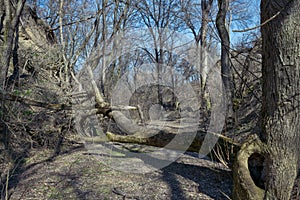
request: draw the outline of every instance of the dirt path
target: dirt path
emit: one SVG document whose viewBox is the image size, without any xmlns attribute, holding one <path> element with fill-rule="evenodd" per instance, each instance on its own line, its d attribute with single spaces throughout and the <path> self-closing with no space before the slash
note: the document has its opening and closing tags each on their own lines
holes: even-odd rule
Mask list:
<svg viewBox="0 0 300 200">
<path fill-rule="evenodd" d="M 228 196 L 231 196 L 232 182 L 230 170 L 219 164 L 204 159 L 200 159 L 194 154 L 185 154 L 175 162 L 164 168 L 144 174 L 130 173 L 118 171 L 110 167 L 107 160 L 92 153 L 86 150 L 82 144 L 77 144 L 70 147 L 61 154 L 55 157 L 51 157 L 51 152 L 35 150 L 31 152 L 30 158 L 25 161 L 18 175 L 14 176 L 11 182 L 11 200 L 24 199 L 34 199 L 38 200 L 45 199 L 65 199 L 69 200 L 78 199 L 97 200 L 114 199 L 169 200 L 188 200 L 229 199 Z M 138 157 L 131 160 L 127 160 L 129 163 Z"/>
</svg>

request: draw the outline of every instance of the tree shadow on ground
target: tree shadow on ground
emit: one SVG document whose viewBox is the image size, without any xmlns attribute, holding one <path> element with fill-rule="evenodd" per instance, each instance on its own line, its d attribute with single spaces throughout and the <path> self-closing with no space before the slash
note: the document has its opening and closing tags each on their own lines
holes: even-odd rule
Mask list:
<svg viewBox="0 0 300 200">
<path fill-rule="evenodd" d="M 232 186 L 232 179 L 230 173 L 227 171 L 219 169 L 215 169 L 208 167 L 204 167 L 195 165 L 175 162 L 168 166 L 162 169 L 164 175 L 163 179 L 168 182 L 172 190 L 172 195 L 171 200 L 178 200 L 180 199 L 184 200 L 188 200 L 188 198 L 184 196 L 182 189 L 182 185 L 177 180 L 179 176 L 192 181 L 197 184 L 189 189 L 193 190 L 197 193 L 202 193 L 214 199 L 227 199 L 231 196 Z"/>
<path fill-rule="evenodd" d="M 186 190 L 189 190 L 196 195 L 200 193 L 204 194 L 209 197 L 217 200 L 230 199 L 232 188 L 232 178 L 230 170 L 221 169 L 219 166 L 221 165 L 208 160 L 200 159 L 195 155 L 189 155 L 187 159 L 192 160 L 192 164 L 184 163 L 186 162 L 175 161 L 171 163 L 170 160 L 165 160 L 152 157 L 146 154 L 142 154 L 131 152 L 126 152 L 112 146 L 108 145 L 114 152 L 123 153 L 128 159 L 133 158 L 138 158 L 142 160 L 146 165 L 150 165 L 154 168 L 160 170 L 162 175 L 160 178 L 163 181 L 168 185 L 171 191 L 169 192 L 171 200 L 188 200 L 192 199 L 186 195 Z M 182 188 L 187 186 L 177 179 L 180 177 L 194 182 L 189 188 Z M 91 155 L 95 155 L 104 156 L 103 154 L 91 153 Z M 120 158 L 117 156 L 109 155 L 110 158 Z M 165 167 L 161 169 L 161 166 L 167 166 Z M 210 165 L 212 166 L 206 166 L 206 164 Z"/>
<path fill-rule="evenodd" d="M 11 156 L 15 157 L 13 165 L 10 170 L 8 174 L 9 175 L 8 184 L 6 181 L 8 180 L 2 180 L 2 181 L 1 185 L 3 189 L 2 190 L 7 187 L 7 191 L 2 191 L 1 199 L 10 199 L 14 191 L 22 178 L 25 178 L 35 174 L 35 172 L 39 170 L 41 168 L 48 163 L 51 162 L 58 156 L 69 154 L 70 154 L 77 151 L 83 150 L 83 144 L 79 143 L 76 144 L 78 145 L 73 145 L 68 148 L 64 150 L 60 149 L 63 144 L 61 140 L 53 150 L 53 151 L 54 152 L 44 159 L 38 161 L 30 164 L 26 164 L 26 159 L 30 159 L 30 153 L 28 153 L 32 150 L 30 147 L 26 148 L 23 149 L 23 153 L 21 154 L 17 157 L 14 155 Z M 38 151 L 36 152 L 41 151 L 41 152 L 47 150 L 44 148 L 38 148 L 33 150 Z M 26 174 L 26 177 L 23 177 L 24 172 L 31 172 Z M 13 154 L 15 153 L 11 152 L 9 153 Z M 5 193 L 8 192 L 8 194 Z M 8 186 L 5 185 L 7 184 Z"/>
<path fill-rule="evenodd" d="M 36 184 L 43 184 L 48 183 L 44 187 L 47 189 L 46 194 L 52 193 L 51 199 L 60 199 L 63 197 L 72 197 L 72 199 L 91 199 L 91 197 L 101 199 L 109 198 L 118 199 L 122 198 L 131 199 L 150 199 L 152 192 L 143 193 L 137 188 L 133 191 L 129 188 L 125 182 L 115 188 L 120 189 L 124 191 L 124 195 L 115 195 L 111 190 L 114 185 L 100 185 L 104 184 L 97 174 L 103 174 L 103 178 L 112 179 L 112 183 L 118 181 L 108 175 L 105 168 L 99 171 L 98 162 L 90 161 L 92 163 L 87 163 L 87 156 L 96 154 L 85 151 L 83 144 L 77 143 L 65 148 L 58 154 L 54 154 L 38 161 L 29 164 L 25 162 L 19 165 L 18 170 L 9 182 L 10 192 L 16 192 L 13 197 L 25 195 L 28 191 L 33 190 Z M 135 175 L 131 174 L 131 181 L 138 185 L 142 184 L 145 180 L 147 185 L 149 180 L 152 185 L 141 191 L 154 190 L 158 187 L 157 183 L 165 183 L 168 187 L 158 191 L 166 194 L 167 199 L 176 200 L 205 199 L 209 198 L 216 199 L 228 199 L 225 197 L 231 195 L 232 180 L 228 171 L 206 165 L 206 162 L 198 158 L 190 156 L 186 157 L 189 162 L 180 159 L 161 169 L 159 167 L 163 164 L 169 164 L 170 161 L 151 157 L 144 154 L 143 156 L 131 152 L 126 155 L 128 159 L 133 158 L 138 158 L 146 164 L 158 169 L 159 175 L 151 176 L 152 172 L 142 175 L 144 179 L 135 179 Z M 74 154 L 75 153 L 78 157 L 71 159 L 62 160 L 63 156 Z M 128 176 L 126 173 L 120 172 L 119 176 Z M 206 198 L 199 198 L 200 193 L 204 194 Z M 106 155 L 113 159 L 119 157 L 110 155 Z M 100 181 L 97 185 L 92 185 L 95 181 Z M 116 148 L 112 150 L 125 153 Z M 188 194 L 194 194 L 193 199 Z M 166 199 L 162 195 L 159 199 Z M 136 197 L 138 198 L 130 198 L 129 195 Z M 49 184 L 53 186 L 49 190 Z M 57 191 L 49 191 L 54 188 Z M 48 180 L 54 178 L 53 182 Z M 130 194 L 137 192 L 134 196 Z M 99 156 L 106 156 L 99 153 Z M 88 173 L 83 171 L 88 169 Z M 137 181 L 143 181 L 138 184 Z M 57 159 L 58 155 L 61 158 Z"/>
</svg>

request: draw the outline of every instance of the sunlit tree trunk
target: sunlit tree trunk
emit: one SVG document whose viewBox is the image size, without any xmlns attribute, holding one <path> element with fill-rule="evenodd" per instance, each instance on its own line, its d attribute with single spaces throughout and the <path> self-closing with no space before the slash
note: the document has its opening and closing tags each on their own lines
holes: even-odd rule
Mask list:
<svg viewBox="0 0 300 200">
<path fill-rule="evenodd" d="M 209 69 L 207 57 L 207 35 L 209 19 L 209 13 L 211 9 L 213 1 L 211 0 L 201 0 L 202 19 L 201 20 L 200 38 L 201 54 L 200 52 L 201 60 L 201 65 L 202 65 L 200 69 L 201 79 L 201 87 L 203 93 L 206 82 L 207 76 Z"/>
<path fill-rule="evenodd" d="M 259 139 L 246 145 L 238 154 L 234 172 L 235 184 L 234 195 L 234 199 L 262 199 L 289 200 L 294 182 L 297 175 L 298 167 L 300 143 L 300 120 L 299 115 L 300 97 L 299 93 L 300 89 L 300 47 L 299 43 L 300 39 L 300 1 L 294 0 L 261 0 L 261 21 L 264 22 L 272 18 L 273 19 L 261 27 L 263 44 L 262 55 L 263 61 L 262 65 L 263 85 L 262 112 L 262 130 Z M 260 190 L 255 184 L 250 176 L 247 164 L 248 157 L 246 151 L 249 155 L 255 153 L 261 154 L 264 158 L 264 165 L 261 178 L 264 183 Z"/>
<path fill-rule="evenodd" d="M 289 199 L 290 195 L 297 172 L 297 162 L 299 158 L 299 149 L 300 141 L 299 137 L 300 123 L 299 115 L 300 97 L 299 93 L 300 89 L 300 48 L 299 44 L 300 38 L 300 2 L 296 0 L 291 1 L 289 0 L 282 1 L 276 0 L 263 0 L 261 3 L 261 20 L 265 21 L 273 16 L 278 12 L 282 12 L 276 18 L 262 27 L 263 47 L 263 132 L 262 138 L 268 146 L 269 152 L 267 162 L 266 199 Z"/>
</svg>

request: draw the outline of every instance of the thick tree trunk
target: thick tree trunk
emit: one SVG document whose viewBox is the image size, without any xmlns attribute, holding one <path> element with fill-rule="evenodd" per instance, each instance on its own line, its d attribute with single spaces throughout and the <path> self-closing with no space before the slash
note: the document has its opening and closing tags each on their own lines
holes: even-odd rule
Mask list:
<svg viewBox="0 0 300 200">
<path fill-rule="evenodd" d="M 269 153 L 267 160 L 267 174 L 265 199 L 289 199 L 297 173 L 297 167 L 299 156 L 300 136 L 299 138 L 300 122 L 299 115 L 300 97 L 299 93 L 300 89 L 300 48 L 299 44 L 300 38 L 300 1 L 294 0 L 272 0 L 263 0 L 261 3 L 261 20 L 265 21 L 276 14 L 278 12 L 282 12 L 273 20 L 262 27 L 263 47 L 263 119 L 263 128 L 262 139 L 267 144 Z"/>
<path fill-rule="evenodd" d="M 300 99 L 299 90 L 300 92 L 300 48 L 299 44 L 300 38 L 300 15 L 299 11 L 300 7 L 300 1 L 294 0 L 291 1 L 287 0 L 282 1 L 276 0 L 261 0 L 261 21 L 263 22 L 278 14 L 278 16 L 266 24 L 262 27 L 263 51 L 263 66 L 262 70 L 263 76 L 262 132 L 260 137 L 263 144 L 255 153 L 261 154 L 264 158 L 264 166 L 262 173 L 263 187 L 264 191 L 261 193 L 257 186 L 253 184 L 248 185 L 244 184 L 245 180 L 249 180 L 253 183 L 248 170 L 240 170 L 246 168 L 247 162 L 241 164 L 243 159 L 250 157 L 241 156 L 237 160 L 234 172 L 235 182 L 234 199 L 268 199 L 285 200 L 289 199 L 298 170 L 300 139 L 299 131 L 300 127 L 299 113 Z M 238 153 L 243 155 L 243 152 Z"/>
</svg>

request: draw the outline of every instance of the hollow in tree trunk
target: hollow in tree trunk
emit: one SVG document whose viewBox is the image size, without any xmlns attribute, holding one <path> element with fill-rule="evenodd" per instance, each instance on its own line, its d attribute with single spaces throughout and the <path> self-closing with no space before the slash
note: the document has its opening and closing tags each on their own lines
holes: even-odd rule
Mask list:
<svg viewBox="0 0 300 200">
<path fill-rule="evenodd" d="M 262 120 L 260 138 L 244 145 L 244 149 L 237 154 L 237 159 L 234 170 L 234 186 L 233 199 L 269 199 L 284 200 L 290 199 L 291 193 L 298 169 L 300 138 L 299 132 L 300 128 L 299 108 L 300 104 L 300 47 L 299 43 L 300 39 L 300 1 L 294 0 L 271 0 L 261 0 L 261 21 L 264 22 L 276 15 L 276 17 L 261 27 L 263 45 L 262 54 L 263 61 L 262 65 L 263 81 L 262 116 Z M 260 189 L 249 171 L 248 164 L 249 159 L 254 153 L 263 156 L 264 164 L 261 170 L 261 182 L 263 182 Z"/>
</svg>

